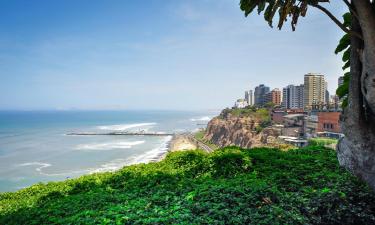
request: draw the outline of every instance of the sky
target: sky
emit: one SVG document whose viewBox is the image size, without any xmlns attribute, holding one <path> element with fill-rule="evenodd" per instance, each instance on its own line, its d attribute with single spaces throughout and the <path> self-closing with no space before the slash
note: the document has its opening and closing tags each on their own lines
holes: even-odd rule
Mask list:
<svg viewBox="0 0 375 225">
<path fill-rule="evenodd" d="M 303 75 L 309 72 L 316 72 L 325 74 L 331 94 L 337 87 L 337 78 L 343 74 L 341 56 L 333 53 L 340 38 L 343 34 L 336 25 L 318 10 L 310 8 L 306 18 L 301 18 L 296 31 L 292 32 L 288 22 L 281 31 L 269 27 L 261 15 L 254 14 L 246 18 L 239 8 L 239 0 L 150 0 L 146 1 L 110 0 L 0 0 L 0 110 L 117 110 L 136 109 L 185 110 L 218 109 L 232 106 L 235 100 L 244 96 L 244 91 L 251 89 L 260 84 L 265 84 L 273 88 L 281 88 L 291 84 L 303 84 Z M 339 19 L 345 11 L 344 5 L 335 1 L 327 6 Z"/>
</svg>

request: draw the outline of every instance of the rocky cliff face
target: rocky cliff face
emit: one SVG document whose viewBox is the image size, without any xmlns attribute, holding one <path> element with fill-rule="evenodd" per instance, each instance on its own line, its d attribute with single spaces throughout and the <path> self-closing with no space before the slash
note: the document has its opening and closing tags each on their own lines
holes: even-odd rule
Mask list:
<svg viewBox="0 0 375 225">
<path fill-rule="evenodd" d="M 249 115 L 243 116 L 236 116 L 229 113 L 221 113 L 220 116 L 213 118 L 208 124 L 205 136 L 205 139 L 210 141 L 215 144 L 221 147 L 235 145 L 244 148 L 258 147 L 262 146 L 266 146 L 274 143 L 276 139 L 280 134 L 280 130 L 271 127 L 267 128 L 264 128 L 261 132 L 257 132 L 257 129 L 262 122 L 261 120 L 254 116 Z"/>
</svg>

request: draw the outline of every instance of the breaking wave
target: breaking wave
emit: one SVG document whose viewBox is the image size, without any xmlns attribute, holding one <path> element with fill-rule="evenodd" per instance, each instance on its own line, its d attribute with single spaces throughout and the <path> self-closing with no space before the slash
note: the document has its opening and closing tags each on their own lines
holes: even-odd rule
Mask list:
<svg viewBox="0 0 375 225">
<path fill-rule="evenodd" d="M 199 121 L 209 121 L 211 118 L 207 116 L 203 116 L 205 117 L 195 118 L 189 119 L 194 122 Z"/>
<path fill-rule="evenodd" d="M 17 166 L 36 166 L 36 170 L 35 168 L 36 171 L 41 172 L 42 169 L 45 168 L 49 167 L 52 165 L 48 163 L 36 162 L 29 162 L 27 163 L 20 164 Z"/>
<path fill-rule="evenodd" d="M 157 161 L 164 155 L 168 152 L 168 145 L 172 138 L 172 136 L 167 136 L 163 141 L 163 142 L 160 147 L 156 148 L 155 148 L 140 155 L 132 157 L 125 159 L 116 159 L 102 165 L 99 168 L 93 169 L 89 172 L 91 173 L 95 173 L 102 172 L 115 171 L 120 169 L 125 166 L 135 164 L 142 163 L 146 163 L 150 162 Z"/>
<path fill-rule="evenodd" d="M 124 142 L 119 142 L 101 143 L 84 144 L 80 144 L 75 147 L 75 149 L 80 150 L 104 150 L 123 149 L 128 149 L 132 147 L 133 146 L 142 144 L 146 141 L 141 140 L 143 141 Z"/>
<path fill-rule="evenodd" d="M 151 127 L 157 124 L 155 123 L 138 123 L 134 124 L 119 124 L 115 125 L 99 126 L 96 128 L 103 130 L 120 131 L 121 131 L 133 128 L 142 127 Z"/>
</svg>

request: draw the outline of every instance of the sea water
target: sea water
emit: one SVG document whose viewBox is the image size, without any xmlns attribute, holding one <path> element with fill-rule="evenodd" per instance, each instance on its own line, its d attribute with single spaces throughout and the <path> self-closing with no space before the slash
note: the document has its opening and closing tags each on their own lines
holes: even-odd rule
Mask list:
<svg viewBox="0 0 375 225">
<path fill-rule="evenodd" d="M 1 111 L 0 116 L 0 192 L 17 190 L 39 182 L 57 181 L 77 177 L 84 174 L 117 170 L 124 166 L 139 163 L 146 163 L 157 159 L 168 151 L 168 143 L 172 137 L 168 136 L 111 136 L 99 135 L 77 136 L 65 135 L 72 132 L 85 132 L 102 133 L 118 131 L 135 132 L 139 131 L 172 133 L 181 132 L 191 132 L 203 127 L 217 112 L 213 111 L 186 112 L 178 111 Z"/>
</svg>

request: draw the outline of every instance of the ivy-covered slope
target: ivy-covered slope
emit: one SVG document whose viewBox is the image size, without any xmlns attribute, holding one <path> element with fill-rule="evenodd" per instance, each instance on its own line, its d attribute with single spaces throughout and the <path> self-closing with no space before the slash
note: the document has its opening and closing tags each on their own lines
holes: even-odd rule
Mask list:
<svg viewBox="0 0 375 225">
<path fill-rule="evenodd" d="M 335 151 L 321 147 L 314 147 L 284 152 L 274 149 L 252 149 L 248 150 L 230 147 L 208 154 L 198 151 L 177 152 L 169 154 L 165 160 L 157 163 L 142 164 L 126 167 L 117 172 L 89 175 L 76 179 L 45 184 L 38 184 L 14 193 L 0 193 L 0 224 L 375 224 L 375 196 L 367 186 L 339 167 Z"/>
</svg>

